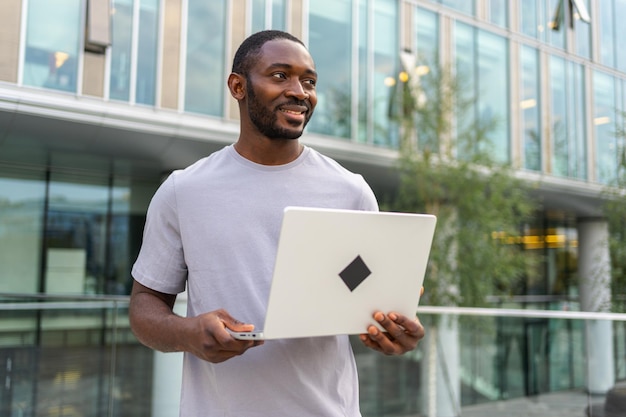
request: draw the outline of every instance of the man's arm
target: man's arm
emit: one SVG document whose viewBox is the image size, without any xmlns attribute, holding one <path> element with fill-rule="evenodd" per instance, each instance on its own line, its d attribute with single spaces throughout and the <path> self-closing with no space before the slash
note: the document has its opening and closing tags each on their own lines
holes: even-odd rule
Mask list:
<svg viewBox="0 0 626 417">
<path fill-rule="evenodd" d="M 180 351 L 189 352 L 200 358 L 214 363 L 221 362 L 244 353 L 249 348 L 263 343 L 259 341 L 244 341 L 236 340 L 227 332 L 226 328 L 237 331 L 251 331 L 255 327 L 250 324 L 243 324 L 232 317 L 224 310 L 218 310 L 190 318 L 178 316 L 173 310 L 176 295 L 162 293 L 149 288 L 135 281 L 132 288 L 129 310 L 131 329 L 140 342 L 153 349 L 165 352 L 171 352 Z"/>
</svg>

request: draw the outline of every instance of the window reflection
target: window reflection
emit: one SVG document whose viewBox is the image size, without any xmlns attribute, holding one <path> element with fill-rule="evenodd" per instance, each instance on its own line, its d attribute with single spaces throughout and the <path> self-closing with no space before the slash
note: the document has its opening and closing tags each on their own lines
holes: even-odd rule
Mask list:
<svg viewBox="0 0 626 417">
<path fill-rule="evenodd" d="M 576 54 L 583 57 L 587 58 L 591 58 L 591 24 L 586 22 L 582 21 L 578 13 L 574 13 L 574 30 L 576 46 Z M 589 0 L 579 0 L 585 6 L 587 11 L 591 10 L 590 9 Z"/>
<path fill-rule="evenodd" d="M 616 68 L 622 71 L 626 71 L 626 56 L 623 52 L 623 45 L 619 42 L 626 39 L 626 26 L 622 23 L 626 17 L 626 0 L 608 0 L 599 2 L 598 3 L 597 9 L 599 12 L 598 24 L 600 61 L 602 64 Z"/>
<path fill-rule="evenodd" d="M 319 75 L 319 81 L 316 88 L 318 101 L 314 116 L 308 125 L 310 130 L 318 133 L 346 138 L 351 138 L 351 106 L 352 64 L 351 59 L 352 43 L 351 0 L 317 0 L 310 3 L 309 20 L 309 49 L 316 63 L 316 69 Z"/>
<path fill-rule="evenodd" d="M 130 266 L 138 254 L 147 206 L 158 184 L 154 183 L 83 172 L 42 172 L 4 167 L 0 164 L 0 292 L 17 293 L 96 294 L 129 294 L 131 281 Z"/>
<path fill-rule="evenodd" d="M 356 136 L 356 140 L 362 143 L 369 143 L 373 135 L 374 126 L 371 107 L 369 104 L 372 99 L 372 92 L 368 78 L 362 75 L 371 73 L 368 46 L 368 35 L 371 31 L 369 24 L 367 9 L 368 0 L 358 0 L 359 4 L 358 27 L 359 27 L 358 46 L 358 65 L 357 69 L 358 91 L 358 120 Z M 389 95 L 393 98 L 393 92 Z"/>
<path fill-rule="evenodd" d="M 596 147 L 596 174 L 598 182 L 607 184 L 616 179 L 617 167 L 617 155 L 618 157 L 616 138 L 614 133 L 616 129 L 615 109 L 617 104 L 615 98 L 616 83 L 614 78 L 608 74 L 596 71 L 593 76 L 594 104 L 594 119 Z"/>
<path fill-rule="evenodd" d="M 569 2 L 564 0 L 547 0 L 547 8 L 545 16 L 545 20 L 543 24 L 546 28 L 545 33 L 547 42 L 551 45 L 565 50 L 565 35 L 569 24 L 568 21 L 567 11 L 569 6 Z M 555 22 L 557 18 L 557 9 L 561 6 L 561 21 Z M 553 29 L 557 23 L 559 25 L 557 30 Z"/>
<path fill-rule="evenodd" d="M 108 188 L 106 184 L 83 184 L 70 182 L 70 178 L 59 175 L 52 175 L 49 187 L 49 207 L 47 215 L 45 243 L 46 252 L 45 291 L 49 293 L 100 293 L 97 288 L 97 283 L 103 281 L 106 252 L 107 215 L 108 207 Z"/>
<path fill-rule="evenodd" d="M 467 85 L 467 98 L 473 101 L 467 105 L 464 114 L 458 114 L 458 134 L 469 133 L 474 130 L 473 126 L 483 127 L 489 125 L 480 144 L 480 150 L 489 152 L 496 161 L 506 162 L 510 160 L 509 151 L 510 144 L 509 135 L 510 113 L 509 109 L 508 50 L 506 39 L 488 32 L 479 30 L 468 25 L 457 23 L 455 30 L 456 76 L 461 78 L 461 82 L 463 86 Z M 458 155 L 463 157 L 468 155 Z"/>
<path fill-rule="evenodd" d="M 33 86 L 72 92 L 76 92 L 80 37 L 83 33 L 81 26 L 81 0 L 59 0 L 52 2 L 45 0 L 29 0 L 28 5 L 26 28 L 26 42 L 23 73 L 23 84 Z"/>
<path fill-rule="evenodd" d="M 374 122 L 373 140 L 374 144 L 392 147 L 398 147 L 398 136 L 394 123 L 390 120 L 388 111 L 390 99 L 389 89 L 385 84 L 385 79 L 398 70 L 397 59 L 399 48 L 397 36 L 397 2 L 392 0 L 380 0 L 374 3 L 373 44 L 369 49 L 373 49 L 373 97 L 374 101 L 373 114 Z"/>
<path fill-rule="evenodd" d="M 109 96 L 111 99 L 128 101 L 130 97 L 130 87 L 132 48 L 133 0 L 113 0 L 113 13 L 112 36 L 110 89 Z"/>
<path fill-rule="evenodd" d="M 536 171 L 541 171 L 541 146 L 540 97 L 540 89 L 539 66 L 538 52 L 533 48 L 522 46 L 521 53 L 521 65 L 522 70 L 520 74 L 521 80 L 521 99 L 520 103 L 521 123 L 523 143 L 524 168 Z"/>
<path fill-rule="evenodd" d="M 499 26 L 504 27 L 508 27 L 508 0 L 489 0 L 489 12 L 490 22 Z"/>
<path fill-rule="evenodd" d="M 0 292 L 31 293 L 39 292 L 39 283 L 41 243 L 41 233 L 44 208 L 45 180 L 43 173 L 28 173 L 24 175 L 16 175 L 12 172 L 4 170 L 0 166 Z"/>
<path fill-rule="evenodd" d="M 224 66 L 225 46 L 226 2 L 218 1 L 189 0 L 188 5 L 186 41 L 187 47 L 185 81 L 185 94 L 184 107 L 186 111 L 218 116 L 222 115 L 225 89 L 225 71 Z"/>
<path fill-rule="evenodd" d="M 551 127 L 552 173 L 559 176 L 567 176 L 568 172 L 567 167 L 568 156 L 567 135 L 567 105 L 565 75 L 565 63 L 563 59 L 555 57 L 551 57 L 550 63 L 551 83 Z"/>
<path fill-rule="evenodd" d="M 544 25 L 539 23 L 541 21 L 538 12 L 542 9 L 537 5 L 538 0 L 520 0 L 518 10 L 519 10 L 520 28 L 521 32 L 526 35 L 535 38 L 539 38 L 539 34 L 544 31 Z"/>
<path fill-rule="evenodd" d="M 434 12 L 420 8 L 416 8 L 416 21 L 415 25 L 418 65 L 425 65 L 432 77 L 438 77 L 434 72 L 438 70 L 439 56 L 439 24 L 438 15 Z M 432 152 L 438 152 L 439 148 L 439 138 L 435 129 L 431 129 L 418 130 L 418 145 L 420 149 L 424 150 L 428 149 Z M 436 92 L 424 91 L 427 96 L 431 95 L 435 97 Z M 427 89 L 431 84 L 422 83 L 422 88 Z M 418 126 L 422 123 L 429 123 L 429 121 L 423 121 L 418 119 Z"/>
<path fill-rule="evenodd" d="M 550 61 L 551 87 L 551 125 L 552 175 L 582 178 L 586 178 L 586 151 L 584 135 L 585 129 L 584 116 L 584 87 L 583 72 L 581 67 L 558 57 L 551 57 Z"/>
<path fill-rule="evenodd" d="M 113 41 L 111 49 L 111 69 L 109 98 L 117 100 L 132 101 L 139 103 L 151 105 L 155 103 L 157 38 L 158 34 L 158 0 L 113 0 Z M 136 40 L 133 36 L 133 25 L 136 20 L 138 24 Z M 135 2 L 139 2 L 139 17 L 135 19 Z M 131 83 L 133 77 L 135 77 L 135 84 Z M 136 47 L 136 53 L 134 57 L 133 53 Z M 134 86 L 135 91 L 130 91 Z"/>
<path fill-rule="evenodd" d="M 318 102 L 315 115 L 308 126 L 312 131 L 324 134 L 390 147 L 396 147 L 398 143 L 397 125 L 390 118 L 390 104 L 395 91 L 386 83 L 389 78 L 395 78 L 399 70 L 397 59 L 399 48 L 397 33 L 398 15 L 397 2 L 392 0 L 381 0 L 374 2 L 358 0 L 358 32 L 356 40 L 352 35 L 352 0 L 338 1 L 323 0 L 310 3 L 310 47 L 320 78 L 317 86 Z M 353 42 L 358 49 L 358 56 L 355 61 L 357 68 L 353 69 Z M 353 120 L 357 130 L 353 133 Z"/>
<path fill-rule="evenodd" d="M 492 149 L 492 155 L 497 161 L 506 162 L 510 161 L 509 150 L 509 86 L 508 49 L 506 39 L 485 31 L 478 31 L 477 35 L 478 49 L 478 84 L 476 92 L 479 98 L 477 119 L 481 126 L 493 119 L 498 124 L 486 134 L 490 143 L 486 146 Z"/>
<path fill-rule="evenodd" d="M 137 58 L 136 91 L 135 102 L 140 104 L 153 105 L 155 101 L 158 37 L 159 0 L 140 0 Z"/>
<path fill-rule="evenodd" d="M 598 28 L 600 40 L 599 42 L 600 62 L 605 65 L 610 66 L 615 66 L 615 28 L 614 21 L 615 13 L 613 0 L 612 0 L 598 2 L 597 8 L 599 11 L 599 17 Z"/>
<path fill-rule="evenodd" d="M 285 30 L 286 16 L 286 0 L 252 0 L 251 4 L 252 8 L 251 13 L 251 34 L 265 29 Z"/>
<path fill-rule="evenodd" d="M 449 7 L 470 15 L 474 15 L 474 11 L 475 7 L 474 6 L 475 0 L 438 0 L 437 2 Z"/>
<path fill-rule="evenodd" d="M 626 72 L 626 55 L 623 51 L 623 42 L 626 38 L 626 25 L 622 22 L 626 22 L 626 0 L 615 0 L 615 21 L 621 23 L 616 26 L 615 39 L 620 41 L 617 42 L 616 55 L 617 65 L 617 69 L 623 72 Z"/>
<path fill-rule="evenodd" d="M 267 28 L 266 21 L 266 0 L 252 0 L 251 21 L 251 32 L 254 33 L 263 30 Z"/>
</svg>

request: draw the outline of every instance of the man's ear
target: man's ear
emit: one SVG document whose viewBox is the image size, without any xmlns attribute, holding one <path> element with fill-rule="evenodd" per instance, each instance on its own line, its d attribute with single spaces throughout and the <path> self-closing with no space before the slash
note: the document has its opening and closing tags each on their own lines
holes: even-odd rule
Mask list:
<svg viewBox="0 0 626 417">
<path fill-rule="evenodd" d="M 245 80 L 243 76 L 239 74 L 235 73 L 231 73 L 228 78 L 227 84 L 230 92 L 233 98 L 237 100 L 241 100 L 245 98 L 246 94 L 245 84 Z"/>
</svg>

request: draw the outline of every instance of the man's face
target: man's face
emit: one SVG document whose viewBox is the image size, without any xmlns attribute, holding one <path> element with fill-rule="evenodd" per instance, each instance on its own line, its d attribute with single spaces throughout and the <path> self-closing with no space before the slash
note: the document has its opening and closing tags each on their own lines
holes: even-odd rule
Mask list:
<svg viewBox="0 0 626 417">
<path fill-rule="evenodd" d="M 303 46 L 295 42 L 287 40 L 274 40 L 266 43 L 262 49 L 261 56 L 251 70 L 247 78 L 246 87 L 247 95 L 246 99 L 248 115 L 251 121 L 261 134 L 271 139 L 296 139 L 301 136 L 306 125 L 310 119 L 317 101 L 315 89 L 317 78 L 312 58 Z"/>
</svg>

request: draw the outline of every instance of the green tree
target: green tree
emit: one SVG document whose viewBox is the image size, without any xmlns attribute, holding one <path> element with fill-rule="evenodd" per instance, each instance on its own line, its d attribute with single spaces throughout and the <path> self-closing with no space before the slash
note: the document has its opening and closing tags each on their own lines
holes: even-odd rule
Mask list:
<svg viewBox="0 0 626 417">
<path fill-rule="evenodd" d="M 395 114 L 402 129 L 402 140 L 399 159 L 400 183 L 397 199 L 392 203 L 392 210 L 431 213 L 439 217 L 425 284 L 424 303 L 435 305 L 487 306 L 486 296 L 512 294 L 527 271 L 529 258 L 522 253 L 522 226 L 536 209 L 537 205 L 530 196 L 529 187 L 525 182 L 516 178 L 510 164 L 496 161 L 493 155 L 490 134 L 496 130 L 500 121 L 490 116 L 480 116 L 478 100 L 470 95 L 463 80 L 448 68 L 430 67 L 428 72 L 399 85 Z"/>
<path fill-rule="evenodd" d="M 609 246 L 611 261 L 612 310 L 620 312 L 626 312 L 626 112 L 622 112 L 621 117 L 621 122 L 616 132 L 617 154 L 617 170 L 615 179 L 605 190 L 605 199 L 604 212 L 608 222 L 609 232 Z"/>
</svg>

